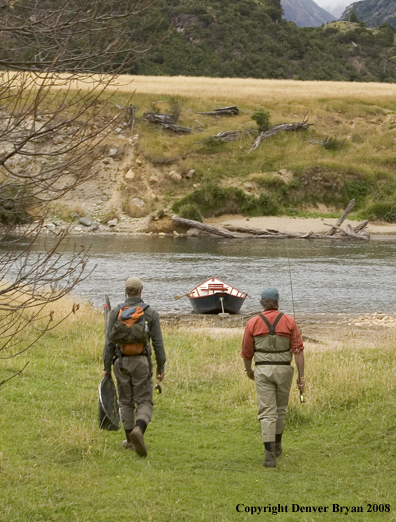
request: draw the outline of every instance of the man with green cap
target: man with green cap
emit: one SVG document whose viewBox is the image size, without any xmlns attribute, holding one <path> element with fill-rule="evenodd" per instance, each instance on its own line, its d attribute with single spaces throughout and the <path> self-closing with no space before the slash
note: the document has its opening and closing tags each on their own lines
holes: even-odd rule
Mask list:
<svg viewBox="0 0 396 522">
<path fill-rule="evenodd" d="M 143 282 L 138 277 L 129 277 L 125 283 L 126 301 L 111 310 L 108 323 L 106 341 L 103 354 L 104 368 L 104 376 L 111 376 L 111 365 L 114 360 L 114 372 L 116 376 L 121 416 L 126 436 L 123 447 L 127 449 L 134 449 L 138 455 L 144 457 L 148 454 L 144 439 L 144 434 L 152 416 L 153 410 L 153 402 L 151 350 L 150 339 L 155 353 L 157 367 L 156 372 L 157 381 L 162 381 L 164 377 L 165 353 L 162 335 L 158 313 L 142 301 Z M 125 311 L 126 315 L 134 313 L 133 318 L 139 317 L 141 331 L 145 330 L 147 334 L 142 333 L 142 342 L 134 344 L 124 344 L 115 341 L 117 328 L 122 321 L 121 314 Z M 125 327 L 121 325 L 120 331 Z"/>
<path fill-rule="evenodd" d="M 293 353 L 298 372 L 297 387 L 301 394 L 304 390 L 305 383 L 304 376 L 304 348 L 301 336 L 295 320 L 290 316 L 278 312 L 279 302 L 279 294 L 277 289 L 273 287 L 266 287 L 262 293 L 260 303 L 263 308 L 263 312 L 249 320 L 246 325 L 243 342 L 241 355 L 244 361 L 245 372 L 248 378 L 255 381 L 258 404 L 258 418 L 260 422 L 265 451 L 265 459 L 263 463 L 264 467 L 276 467 L 276 459 L 282 452 L 282 438 L 286 413 L 293 376 L 293 368 L 291 364 Z M 252 370 L 252 358 L 256 364 Z"/>
</svg>

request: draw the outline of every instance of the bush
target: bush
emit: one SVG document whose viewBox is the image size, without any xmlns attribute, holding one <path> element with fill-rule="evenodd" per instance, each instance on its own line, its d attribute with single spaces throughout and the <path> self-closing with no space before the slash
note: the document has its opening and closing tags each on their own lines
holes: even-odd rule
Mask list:
<svg viewBox="0 0 396 522">
<path fill-rule="evenodd" d="M 258 109 L 251 117 L 251 119 L 255 121 L 257 124 L 259 128 L 260 133 L 269 130 L 270 126 L 270 113 L 262 109 Z"/>
<path fill-rule="evenodd" d="M 352 181 L 345 181 L 345 186 L 347 194 L 350 199 L 355 199 L 357 204 L 361 205 L 364 200 L 372 190 L 374 184 L 370 180 L 364 179 L 359 179 Z"/>
<path fill-rule="evenodd" d="M 182 208 L 189 205 L 195 206 L 204 216 L 208 216 L 239 213 L 246 215 L 274 215 L 279 214 L 280 210 L 279 206 L 275 197 L 271 195 L 263 194 L 258 198 L 245 192 L 239 188 L 233 187 L 228 187 L 224 188 L 209 179 L 205 179 L 200 188 L 195 190 L 191 193 L 173 204 L 172 210 L 180 214 Z"/>
<path fill-rule="evenodd" d="M 192 220 L 199 222 L 203 222 L 201 213 L 195 204 L 188 204 L 181 206 L 179 211 L 178 213 L 181 218 Z"/>
<path fill-rule="evenodd" d="M 362 218 L 367 219 L 380 219 L 390 223 L 396 223 L 396 201 L 395 200 L 387 202 L 379 203 L 375 203 L 371 205 L 364 210 L 359 214 Z"/>
<path fill-rule="evenodd" d="M 337 151 L 341 150 L 346 147 L 345 146 L 346 144 L 345 140 L 339 140 L 335 138 L 329 137 L 323 142 L 323 146 L 326 150 Z"/>
</svg>

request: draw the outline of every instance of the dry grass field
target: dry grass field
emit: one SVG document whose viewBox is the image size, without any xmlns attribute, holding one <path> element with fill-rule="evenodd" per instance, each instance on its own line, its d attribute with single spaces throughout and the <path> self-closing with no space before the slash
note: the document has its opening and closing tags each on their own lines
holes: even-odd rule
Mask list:
<svg viewBox="0 0 396 522">
<path fill-rule="evenodd" d="M 152 94 L 164 94 L 198 98 L 225 99 L 238 101 L 242 100 L 251 103 L 271 103 L 288 100 L 303 100 L 329 98 L 351 98 L 370 101 L 377 100 L 394 99 L 396 95 L 396 84 L 372 83 L 306 81 L 257 79 L 193 77 L 120 76 L 118 88 L 122 91 Z"/>
</svg>

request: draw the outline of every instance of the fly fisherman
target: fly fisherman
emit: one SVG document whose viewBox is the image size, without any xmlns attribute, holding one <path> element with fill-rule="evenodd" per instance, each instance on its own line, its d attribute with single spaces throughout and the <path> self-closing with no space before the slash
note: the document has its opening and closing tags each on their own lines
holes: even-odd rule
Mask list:
<svg viewBox="0 0 396 522">
<path fill-rule="evenodd" d="M 266 287 L 262 293 L 260 303 L 265 311 L 247 322 L 244 335 L 241 355 L 244 361 L 245 372 L 248 378 L 255 381 L 258 401 L 258 418 L 260 422 L 265 451 L 265 459 L 263 463 L 264 467 L 276 467 L 276 458 L 282 454 L 282 437 L 285 419 L 294 370 L 291 364 L 293 353 L 298 372 L 297 385 L 299 392 L 303 393 L 305 384 L 304 375 L 304 347 L 298 327 L 294 319 L 290 316 L 278 312 L 279 300 L 279 294 L 277 289 L 273 287 Z M 254 371 L 252 367 L 252 358 L 255 363 Z"/>
<path fill-rule="evenodd" d="M 103 354 L 104 366 L 104 376 L 111 376 L 111 365 L 113 361 L 118 390 L 121 418 L 127 439 L 122 444 L 124 448 L 135 450 L 138 455 L 144 457 L 148 454 L 144 440 L 144 433 L 151 419 L 153 410 L 152 368 L 150 339 L 155 352 L 156 362 L 156 376 L 158 381 L 162 381 L 164 377 L 165 353 L 158 312 L 142 301 L 143 282 L 137 277 L 127 278 L 125 285 L 126 301 L 110 311 L 106 340 Z M 132 317 L 129 321 L 120 315 L 124 313 Z"/>
</svg>

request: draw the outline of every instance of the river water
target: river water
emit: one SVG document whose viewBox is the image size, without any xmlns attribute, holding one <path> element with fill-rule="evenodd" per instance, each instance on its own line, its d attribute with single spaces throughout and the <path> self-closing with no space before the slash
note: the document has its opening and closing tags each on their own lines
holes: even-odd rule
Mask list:
<svg viewBox="0 0 396 522">
<path fill-rule="evenodd" d="M 124 282 L 127 277 L 138 276 L 145 282 L 143 298 L 160 312 L 191 312 L 191 307 L 186 297 L 176 301 L 173 296 L 183 294 L 210 277 L 215 276 L 252 296 L 252 300 L 247 298 L 240 313 L 259 310 L 260 291 L 266 286 L 276 286 L 279 290 L 283 311 L 292 313 L 292 290 L 296 313 L 338 313 L 396 312 L 396 242 L 386 239 L 363 242 L 352 242 L 336 240 L 259 240 L 255 239 L 237 240 L 206 238 L 181 238 L 142 236 L 82 236 L 70 241 L 90 248 L 89 268 L 95 267 L 93 273 L 76 287 L 74 293 L 90 299 L 95 306 L 102 306 L 105 294 L 109 295 L 112 305 L 123 300 Z M 42 250 L 51 244 L 51 239 L 45 239 L 35 247 Z"/>
</svg>

